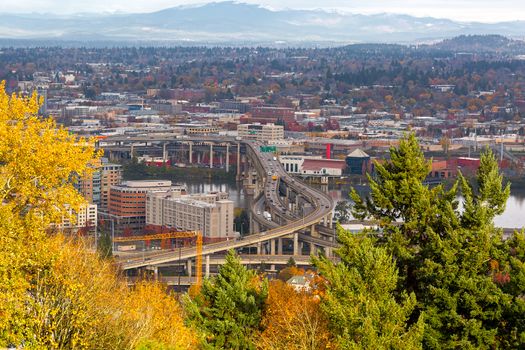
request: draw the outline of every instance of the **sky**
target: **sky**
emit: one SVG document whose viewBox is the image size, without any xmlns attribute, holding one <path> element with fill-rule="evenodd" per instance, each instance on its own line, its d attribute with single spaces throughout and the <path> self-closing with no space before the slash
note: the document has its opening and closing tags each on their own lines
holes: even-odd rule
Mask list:
<svg viewBox="0 0 525 350">
<path fill-rule="evenodd" d="M 524 0 L 375 0 L 242 0 L 238 2 L 258 4 L 271 9 L 281 9 L 285 8 L 300 9 L 316 9 L 335 10 L 362 14 L 389 13 L 407 14 L 420 17 L 427 16 L 464 21 L 495 22 L 517 20 L 525 20 L 525 7 Z M 127 13 L 150 12 L 176 6 L 201 4 L 213 1 L 199 0 L 24 0 L 20 1 L 12 1 L 0 11 L 0 13 L 49 13 L 64 14 L 94 12 L 120 12 Z M 1 3 L 8 0 L 0 0 Z"/>
</svg>

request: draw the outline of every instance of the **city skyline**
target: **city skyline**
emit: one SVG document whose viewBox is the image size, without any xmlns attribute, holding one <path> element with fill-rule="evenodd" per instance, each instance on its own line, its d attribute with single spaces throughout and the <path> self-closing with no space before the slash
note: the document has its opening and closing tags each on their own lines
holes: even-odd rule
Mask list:
<svg viewBox="0 0 525 350">
<path fill-rule="evenodd" d="M 504 0 L 497 2 L 485 0 L 447 0 L 443 1 L 421 0 L 376 0 L 365 2 L 352 0 L 348 1 L 326 0 L 321 7 L 318 2 L 311 0 L 287 0 L 283 1 L 271 0 L 244 0 L 235 2 L 242 3 L 255 4 L 270 9 L 278 10 L 283 9 L 319 9 L 329 11 L 338 11 L 365 14 L 387 13 L 404 14 L 419 17 L 445 18 L 460 21 L 486 22 L 487 23 L 520 20 L 525 20 L 525 9 L 521 5 L 519 0 Z M 196 6 L 205 4 L 210 2 L 198 0 L 136 0 L 132 2 L 121 0 L 93 0 L 89 1 L 81 0 L 73 2 L 66 0 L 27 0 L 27 1 L 10 4 L 10 8 L 0 13 L 47 13 L 60 14 L 91 13 L 136 13 L 153 12 L 172 7 L 183 6 Z"/>
</svg>

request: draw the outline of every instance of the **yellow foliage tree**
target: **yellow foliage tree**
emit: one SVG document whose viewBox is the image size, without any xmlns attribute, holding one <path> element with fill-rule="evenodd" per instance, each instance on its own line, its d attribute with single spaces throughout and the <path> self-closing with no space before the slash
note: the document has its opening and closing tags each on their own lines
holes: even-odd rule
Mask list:
<svg viewBox="0 0 525 350">
<path fill-rule="evenodd" d="M 332 343 L 327 321 L 320 309 L 319 304 L 319 297 L 307 292 L 296 292 L 294 288 L 279 280 L 273 280 L 269 286 L 269 292 L 266 311 L 263 318 L 262 324 L 264 328 L 257 340 L 256 344 L 258 349 L 264 350 L 277 349 L 300 350 L 334 349 L 336 345 Z"/>
<path fill-rule="evenodd" d="M 74 209 L 78 209 L 85 202 L 72 185 L 73 174 L 89 173 L 89 164 L 97 159 L 98 155 L 91 141 L 76 138 L 50 120 L 43 120 L 38 117 L 38 99 L 36 94 L 29 98 L 6 94 L 2 83 L 0 89 L 0 348 L 12 345 L 33 349 L 134 349 L 153 339 L 165 349 L 193 349 L 195 344 L 190 332 L 183 324 L 178 303 L 159 286 L 145 282 L 130 291 L 125 281 L 118 276 L 111 262 L 103 260 L 95 253 L 87 250 L 78 242 L 73 242 L 58 234 L 50 235 L 50 225 L 58 223 Z"/>
<path fill-rule="evenodd" d="M 0 201 L 9 207 L 2 209 L 25 217 L 25 222 L 31 225 L 47 225 L 54 222 L 60 222 L 64 216 L 68 216 L 68 208 L 77 209 L 85 201 L 75 189 L 71 180 L 72 174 L 85 174 L 90 172 L 89 164 L 97 159 L 99 153 L 95 151 L 93 142 L 78 138 L 62 128 L 58 128 L 52 119 L 43 119 L 38 116 L 39 102 L 36 93 L 30 97 L 10 96 L 5 93 L 4 83 L 0 83 Z"/>
</svg>

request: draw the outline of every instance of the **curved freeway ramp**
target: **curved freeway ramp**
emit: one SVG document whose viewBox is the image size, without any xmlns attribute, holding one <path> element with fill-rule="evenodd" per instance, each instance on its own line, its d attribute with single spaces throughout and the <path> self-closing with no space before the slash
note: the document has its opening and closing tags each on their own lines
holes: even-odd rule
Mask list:
<svg viewBox="0 0 525 350">
<path fill-rule="evenodd" d="M 289 222 L 285 225 L 237 239 L 204 245 L 202 249 L 202 255 L 208 255 L 220 252 L 254 245 L 258 243 L 287 236 L 316 224 L 332 212 L 334 204 L 333 200 L 323 192 L 312 188 L 288 175 L 278 160 L 274 159 L 273 155 L 265 154 L 260 151 L 260 143 L 254 142 L 243 142 L 256 157 L 255 161 L 264 169 L 265 175 L 271 173 L 272 175 L 265 176 L 264 195 L 276 211 L 287 210 L 279 205 L 278 195 L 278 181 L 272 180 L 274 174 L 290 188 L 304 197 L 312 204 L 314 209 L 307 215 Z M 121 269 L 126 270 L 190 259 L 196 257 L 196 249 L 192 247 L 175 251 L 163 252 L 145 255 L 144 257 L 129 259 L 123 259 L 119 261 Z"/>
</svg>

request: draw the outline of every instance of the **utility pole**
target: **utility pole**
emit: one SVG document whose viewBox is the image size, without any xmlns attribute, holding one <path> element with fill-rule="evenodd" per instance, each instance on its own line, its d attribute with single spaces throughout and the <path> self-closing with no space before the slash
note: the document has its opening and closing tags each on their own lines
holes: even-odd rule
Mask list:
<svg viewBox="0 0 525 350">
<path fill-rule="evenodd" d="M 180 292 L 181 278 L 181 270 L 179 270 L 178 277 L 178 282 L 179 290 Z M 179 243 L 179 262 L 181 262 L 181 246 Z"/>
</svg>

